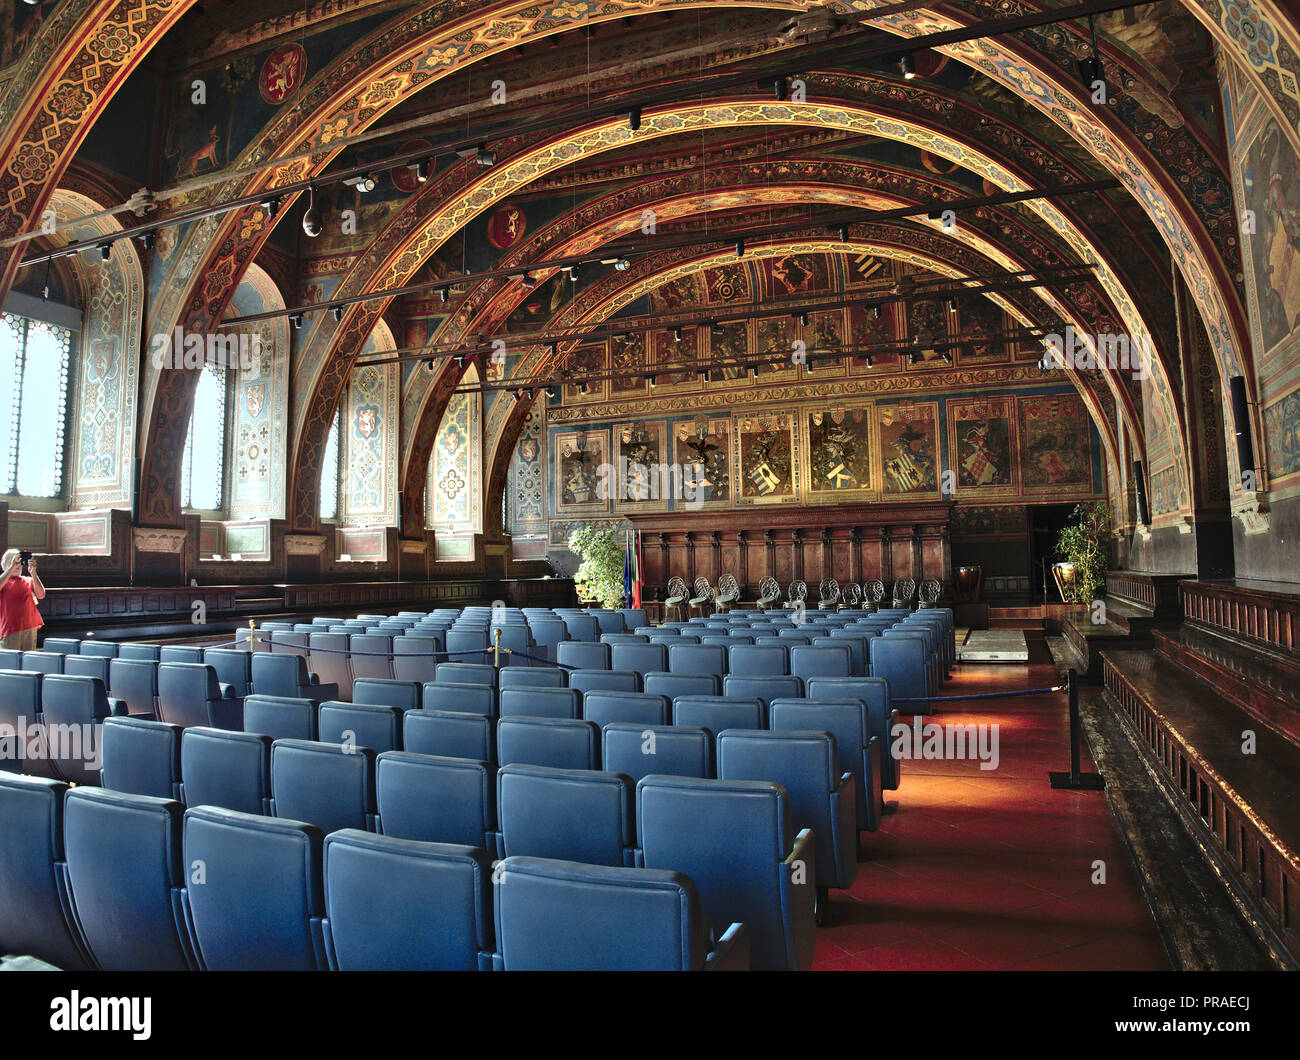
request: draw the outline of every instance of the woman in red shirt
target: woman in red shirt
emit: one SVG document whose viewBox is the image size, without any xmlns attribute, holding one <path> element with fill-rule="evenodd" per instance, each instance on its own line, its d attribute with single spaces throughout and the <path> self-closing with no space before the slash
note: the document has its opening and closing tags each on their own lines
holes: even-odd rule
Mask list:
<svg viewBox="0 0 1300 1060">
<path fill-rule="evenodd" d="M 0 646 L 6 649 L 35 650 L 37 645 L 37 631 L 44 624 L 36 603 L 45 597 L 45 590 L 36 572 L 35 557 L 28 560 L 29 576 L 20 573 L 20 551 L 11 547 L 0 559 L 0 628 Z"/>
</svg>

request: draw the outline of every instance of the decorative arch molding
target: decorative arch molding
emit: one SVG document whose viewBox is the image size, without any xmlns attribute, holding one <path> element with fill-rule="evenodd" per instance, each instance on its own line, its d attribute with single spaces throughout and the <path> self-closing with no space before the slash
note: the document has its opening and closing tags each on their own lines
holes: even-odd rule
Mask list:
<svg viewBox="0 0 1300 1060">
<path fill-rule="evenodd" d="M 136 432 L 140 327 L 143 313 L 143 269 L 134 246 L 127 244 L 107 262 L 86 263 L 80 255 L 69 259 L 76 282 L 82 293 L 83 319 L 79 353 L 72 361 L 74 376 L 70 381 L 72 420 L 68 425 L 72 437 L 65 474 L 69 509 L 92 507 L 130 507 L 132 502 Z M 121 232 L 121 226 L 113 216 L 99 216 L 105 207 L 94 198 L 69 188 L 56 188 L 49 197 L 48 208 L 55 210 L 60 225 L 68 224 L 77 240 Z"/>
<path fill-rule="evenodd" d="M 612 1 L 593 17 L 585 4 L 562 5 L 552 10 L 513 2 L 458 20 L 447 10 L 425 11 L 377 31 L 306 86 L 297 103 L 243 154 L 244 160 L 266 159 L 309 144 L 324 148 L 315 167 L 293 161 L 243 186 L 243 192 L 306 176 L 328 163 L 335 153 L 327 145 L 363 129 L 422 87 L 468 63 L 587 22 L 605 21 L 653 11 L 698 6 L 686 0 L 634 3 Z M 938 49 L 972 65 L 1028 100 L 1069 132 L 1125 182 L 1166 240 L 1206 321 L 1217 359 L 1227 375 L 1242 374 L 1239 366 L 1249 358 L 1240 298 L 1205 226 L 1172 177 L 1159 168 L 1140 139 L 1117 127 L 1126 117 L 1117 110 L 1088 107 L 1083 101 L 1063 52 L 1050 67 L 1024 49 L 1007 53 L 986 39 Z M 196 330 L 207 330 L 225 309 L 231 281 L 260 246 L 271 226 L 264 210 L 252 209 L 195 225 L 190 233 L 195 280 L 156 318 L 166 326 L 184 314 Z M 167 447 L 191 399 L 193 380 L 162 388 L 151 387 L 147 408 L 148 463 L 141 478 L 145 518 L 167 524 L 177 519 L 174 498 L 177 469 Z M 906 37 L 957 25 L 919 10 L 876 21 L 879 28 Z M 784 10 L 805 10 L 809 5 L 754 3 Z M 863 0 L 852 9 L 868 11 L 879 4 Z"/>
<path fill-rule="evenodd" d="M 527 185 L 533 179 L 581 159 L 636 142 L 712 127 L 810 125 L 909 143 L 971 170 L 999 189 L 1011 191 L 1031 190 L 1032 183 L 984 150 L 903 116 L 883 115 L 855 101 L 807 104 L 720 100 L 662 111 L 644 111 L 639 132 L 633 133 L 624 121 L 607 118 L 522 150 L 460 186 L 457 169 L 420 195 L 431 199 L 450 188 L 455 189 L 436 211 L 413 223 L 404 211 L 375 241 L 336 290 L 336 297 L 403 284 L 443 243 L 473 218 Z M 357 349 L 357 339 L 383 311 L 385 302 L 353 304 L 337 326 L 318 319 L 309 341 L 316 345 L 318 335 L 330 335 L 295 450 L 297 461 L 308 461 L 311 451 L 319 451 L 351 357 L 341 351 Z M 1118 276 L 1063 209 L 1046 200 L 1031 200 L 1023 205 L 1063 240 L 1097 263 L 1096 274 L 1130 336 L 1153 334 Z M 301 501 L 291 507 L 289 518 L 295 529 L 311 529 L 314 504 L 302 487 L 319 476 L 306 464 L 294 473 L 294 494 Z M 1173 390 L 1162 369 L 1153 374 L 1153 391 L 1173 422 L 1180 422 Z"/>
</svg>

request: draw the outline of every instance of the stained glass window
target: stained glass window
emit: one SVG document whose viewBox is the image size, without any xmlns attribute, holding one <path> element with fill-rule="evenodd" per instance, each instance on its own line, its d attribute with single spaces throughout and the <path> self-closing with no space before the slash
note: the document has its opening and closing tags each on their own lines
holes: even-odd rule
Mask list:
<svg viewBox="0 0 1300 1060">
<path fill-rule="evenodd" d="M 0 313 L 0 394 L 11 394 L 10 401 L 0 400 L 0 493 L 49 498 L 61 496 L 63 485 L 63 465 L 72 334 L 69 329 L 8 313 Z"/>
</svg>

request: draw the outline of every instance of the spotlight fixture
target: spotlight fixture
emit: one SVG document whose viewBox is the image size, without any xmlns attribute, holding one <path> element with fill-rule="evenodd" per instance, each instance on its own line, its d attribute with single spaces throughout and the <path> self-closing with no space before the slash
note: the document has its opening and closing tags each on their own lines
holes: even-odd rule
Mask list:
<svg viewBox="0 0 1300 1060">
<path fill-rule="evenodd" d="M 277 215 L 281 205 L 281 199 L 277 196 L 273 196 L 260 203 L 261 207 L 266 211 L 268 220 L 274 219 Z"/>
<path fill-rule="evenodd" d="M 457 354 L 454 359 L 457 369 L 465 369 L 465 356 Z"/>
<path fill-rule="evenodd" d="M 680 342 L 683 340 L 684 330 L 681 326 L 678 326 L 673 329 L 672 335 L 675 342 Z"/>
<path fill-rule="evenodd" d="M 295 330 L 298 330 L 302 328 L 304 321 L 304 315 L 300 313 L 290 315 L 290 323 Z"/>
<path fill-rule="evenodd" d="M 910 365 L 914 366 L 920 363 L 921 357 L 919 351 L 914 350 L 909 352 L 908 357 L 909 366 Z"/>
<path fill-rule="evenodd" d="M 99 245 L 100 256 L 103 262 L 107 262 L 111 259 L 112 247 L 111 242 L 106 242 Z"/>
<path fill-rule="evenodd" d="M 147 231 L 141 234 L 141 243 L 144 250 L 149 251 L 153 250 L 156 242 L 156 233 L 153 231 Z"/>
<path fill-rule="evenodd" d="M 879 320 L 882 316 L 882 309 L 879 303 L 872 306 L 872 314 L 874 319 Z"/>
<path fill-rule="evenodd" d="M 614 261 L 613 266 L 618 271 L 628 271 L 631 267 L 631 262 L 624 258 L 621 258 Z"/>
<path fill-rule="evenodd" d="M 904 79 L 911 80 L 915 78 L 915 69 L 914 58 L 912 54 L 908 53 L 901 56 L 899 60 L 899 67 Z"/>
<path fill-rule="evenodd" d="M 549 352 L 551 357 L 557 357 L 559 352 L 558 343 L 554 342 L 549 344 Z"/>
<path fill-rule="evenodd" d="M 945 350 L 940 354 L 941 358 L 945 364 L 952 364 L 953 360 L 952 354 L 950 350 Z"/>
<path fill-rule="evenodd" d="M 807 327 L 809 324 L 809 314 L 806 312 L 801 312 L 796 315 L 797 323 L 802 327 Z"/>
<path fill-rule="evenodd" d="M 560 391 L 558 386 L 551 385 L 546 387 L 546 394 L 548 398 L 553 401 L 558 400 L 560 395 Z"/>
<path fill-rule="evenodd" d="M 320 236 L 323 230 L 323 215 L 314 203 L 314 186 L 309 189 L 309 206 L 303 217 L 302 224 L 303 231 L 309 238 L 316 238 Z"/>
<path fill-rule="evenodd" d="M 743 238 L 737 240 L 735 244 L 735 253 L 737 258 L 743 258 L 745 253 L 745 242 Z"/>
<path fill-rule="evenodd" d="M 489 167 L 495 165 L 497 158 L 495 152 L 489 151 L 486 145 L 480 145 L 477 149 L 475 156 L 476 163 L 481 166 Z"/>
<path fill-rule="evenodd" d="M 951 312 L 955 312 L 957 308 L 957 304 L 956 299 L 951 297 L 947 299 L 947 309 Z"/>
<path fill-rule="evenodd" d="M 649 375 L 648 378 L 648 382 L 650 389 L 655 389 L 657 384 L 657 377 L 654 375 Z"/>
<path fill-rule="evenodd" d="M 341 306 L 334 306 L 332 309 L 332 315 L 335 322 L 341 322 L 344 312 L 344 308 Z"/>
<path fill-rule="evenodd" d="M 584 381 L 579 383 L 578 387 L 578 391 L 580 395 L 586 395 L 588 392 L 588 384 Z"/>
<path fill-rule="evenodd" d="M 702 379 L 705 384 L 710 383 L 712 375 L 711 370 L 706 368 L 701 374 Z"/>
<path fill-rule="evenodd" d="M 444 304 L 447 303 L 449 295 L 449 289 L 446 287 L 441 287 L 437 289 L 439 301 Z"/>
<path fill-rule="evenodd" d="M 429 159 L 420 159 L 416 165 L 416 178 L 419 183 L 423 183 L 427 181 L 430 174 L 431 164 Z"/>
<path fill-rule="evenodd" d="M 849 231 L 847 225 L 840 225 L 837 229 L 836 234 L 839 242 L 843 243 L 849 241 Z"/>
<path fill-rule="evenodd" d="M 570 281 L 576 284 L 579 278 L 579 266 L 575 264 L 566 267 L 567 276 Z"/>
<path fill-rule="evenodd" d="M 1079 60 L 1077 66 L 1080 79 L 1085 88 L 1091 92 L 1098 81 L 1104 82 L 1104 68 L 1098 55 L 1094 54 Z"/>
<path fill-rule="evenodd" d="M 367 174 L 362 176 L 346 179 L 344 183 L 355 187 L 360 191 L 364 193 L 369 193 L 375 191 L 378 185 L 378 179 L 372 174 Z"/>
<path fill-rule="evenodd" d="M 630 131 L 635 132 L 640 129 L 642 121 L 642 111 L 640 107 L 634 107 L 630 109 L 628 116 L 628 123 Z"/>
<path fill-rule="evenodd" d="M 537 286 L 537 279 L 530 273 L 525 273 L 521 280 L 521 284 L 525 290 L 534 290 Z"/>
<path fill-rule="evenodd" d="M 749 370 L 750 378 L 755 381 L 757 381 L 759 374 L 757 365 L 750 365 Z"/>
<path fill-rule="evenodd" d="M 636 337 L 634 333 L 630 331 L 618 334 L 616 337 L 621 343 L 630 343 L 634 341 Z"/>
<path fill-rule="evenodd" d="M 788 98 L 788 80 L 784 77 L 777 77 L 774 82 L 774 93 L 775 99 L 779 102 L 785 102 Z"/>
<path fill-rule="evenodd" d="M 865 366 L 869 368 L 873 366 L 873 357 L 871 353 L 866 353 L 861 357 L 865 364 Z"/>
<path fill-rule="evenodd" d="M 807 373 L 811 374 L 815 372 L 815 361 L 810 357 L 805 363 L 805 369 Z"/>
<path fill-rule="evenodd" d="M 429 373 L 433 373 L 435 370 L 435 362 L 432 358 L 425 361 L 424 365 L 426 369 Z"/>
</svg>

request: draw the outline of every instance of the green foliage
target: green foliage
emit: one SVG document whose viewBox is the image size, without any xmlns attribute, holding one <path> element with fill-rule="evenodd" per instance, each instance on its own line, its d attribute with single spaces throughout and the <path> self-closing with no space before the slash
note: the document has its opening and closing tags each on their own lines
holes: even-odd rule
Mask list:
<svg viewBox="0 0 1300 1060">
<path fill-rule="evenodd" d="M 1076 508 L 1072 521 L 1063 528 L 1056 542 L 1056 551 L 1075 566 L 1076 574 L 1070 603 L 1088 603 L 1103 596 L 1105 588 L 1105 574 L 1109 566 L 1111 527 L 1110 508 L 1103 502 L 1081 504 Z"/>
<path fill-rule="evenodd" d="M 606 608 L 622 608 L 625 596 L 623 578 L 625 553 L 617 532 L 614 528 L 587 525 L 574 530 L 569 536 L 568 548 L 583 560 L 574 576 L 576 584 L 585 587 L 585 597 L 598 599 Z"/>
</svg>

